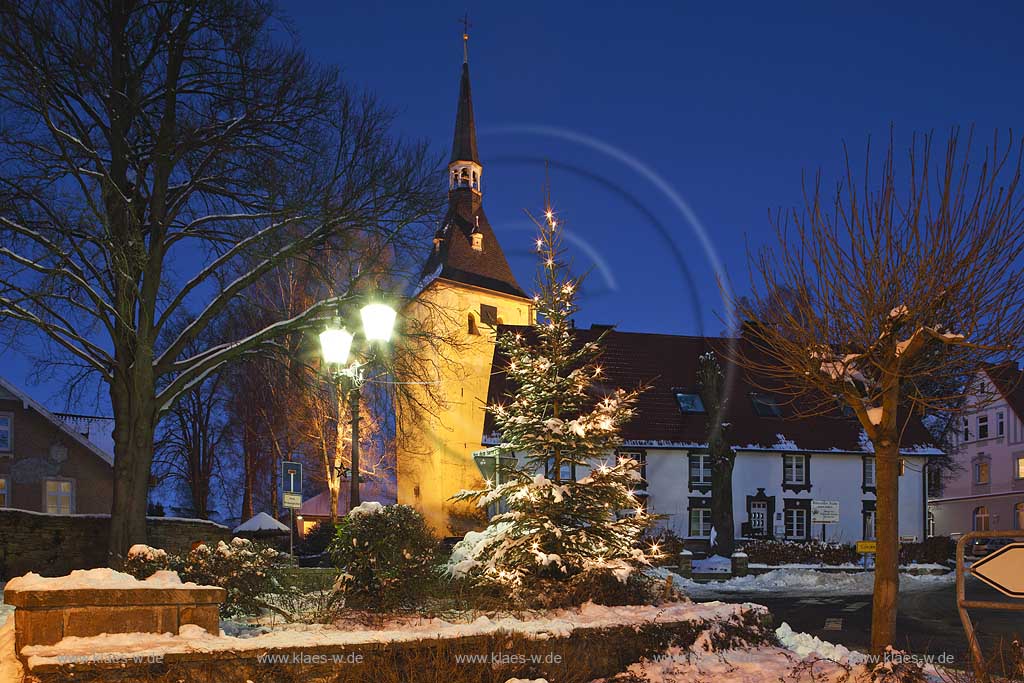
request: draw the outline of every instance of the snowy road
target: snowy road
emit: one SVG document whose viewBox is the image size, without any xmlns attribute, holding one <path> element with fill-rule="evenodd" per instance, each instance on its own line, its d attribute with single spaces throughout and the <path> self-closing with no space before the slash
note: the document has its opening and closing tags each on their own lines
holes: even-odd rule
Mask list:
<svg viewBox="0 0 1024 683">
<path fill-rule="evenodd" d="M 871 595 L 834 595 L 782 596 L 764 592 L 752 593 L 728 592 L 717 599 L 732 601 L 747 601 L 765 605 L 772 612 L 777 625 L 785 621 L 796 631 L 802 631 L 832 642 L 863 650 L 868 649 L 871 619 Z M 955 589 L 951 582 L 901 593 L 897 626 L 898 638 L 897 646 L 913 652 L 934 654 L 951 653 L 961 662 L 966 659 L 966 642 L 955 605 Z M 1011 638 L 1016 634 L 1024 635 L 1024 620 L 1019 612 L 973 611 L 972 617 L 979 632 L 983 649 L 988 650 L 998 638 Z M 967 594 L 968 599 L 999 601 L 1009 600 L 991 588 L 969 580 Z M 706 594 L 696 599 L 711 599 Z"/>
</svg>

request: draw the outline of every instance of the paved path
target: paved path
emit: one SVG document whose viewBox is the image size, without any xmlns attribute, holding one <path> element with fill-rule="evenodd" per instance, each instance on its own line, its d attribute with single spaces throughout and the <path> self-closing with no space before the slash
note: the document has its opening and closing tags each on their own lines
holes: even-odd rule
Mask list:
<svg viewBox="0 0 1024 683">
<path fill-rule="evenodd" d="M 718 599 L 732 602 L 747 601 L 764 605 L 769 608 L 777 624 L 787 621 L 794 631 L 809 633 L 831 642 L 866 651 L 870 646 L 871 595 L 845 595 L 801 597 L 764 593 L 739 594 L 729 593 Z M 938 655 L 944 653 L 953 654 L 958 662 L 968 661 L 967 644 L 955 604 L 955 587 L 953 582 L 931 589 L 900 593 L 897 626 L 897 646 L 910 652 Z M 1024 635 L 1024 612 L 974 610 L 971 615 L 978 631 L 983 650 L 987 654 L 999 639 L 1010 640 Z M 975 580 L 968 579 L 967 599 L 1001 601 L 1010 599 Z"/>
</svg>

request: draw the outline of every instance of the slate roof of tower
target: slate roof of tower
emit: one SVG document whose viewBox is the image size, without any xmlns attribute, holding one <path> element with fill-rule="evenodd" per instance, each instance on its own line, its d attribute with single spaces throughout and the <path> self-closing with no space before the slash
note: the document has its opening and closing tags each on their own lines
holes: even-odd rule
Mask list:
<svg viewBox="0 0 1024 683">
<path fill-rule="evenodd" d="M 459 95 L 451 155 L 450 161 L 469 161 L 480 163 L 477 144 L 470 83 L 468 62 L 463 62 Z"/>
</svg>

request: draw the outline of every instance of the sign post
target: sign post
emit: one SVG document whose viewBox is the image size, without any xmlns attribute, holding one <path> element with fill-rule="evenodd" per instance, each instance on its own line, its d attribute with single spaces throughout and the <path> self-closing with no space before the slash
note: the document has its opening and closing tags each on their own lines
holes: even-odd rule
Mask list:
<svg viewBox="0 0 1024 683">
<path fill-rule="evenodd" d="M 290 554 L 294 554 L 294 529 L 295 525 L 294 510 L 301 507 L 302 503 L 302 463 L 294 461 L 283 461 L 282 466 L 282 480 L 283 506 L 289 509 L 290 513 L 289 536 L 289 542 Z"/>
<path fill-rule="evenodd" d="M 1024 564 L 1024 530 L 988 531 L 969 532 L 961 536 L 956 546 L 956 593 L 958 610 L 974 663 L 975 674 L 978 680 L 986 680 L 985 664 L 973 624 L 967 611 L 968 608 L 978 609 L 1024 611 L 1024 573 L 1020 569 Z M 1017 540 L 976 561 L 968 569 L 964 564 L 965 549 L 969 541 L 978 538 L 1012 538 Z M 967 600 L 965 593 L 965 576 L 971 574 L 983 582 L 1010 597 L 1019 600 L 1016 602 L 999 602 Z"/>
<path fill-rule="evenodd" d="M 839 501 L 823 500 L 811 500 L 811 524 L 821 524 L 821 539 L 824 543 L 826 539 L 826 525 L 829 524 L 839 523 L 840 519 Z"/>
</svg>

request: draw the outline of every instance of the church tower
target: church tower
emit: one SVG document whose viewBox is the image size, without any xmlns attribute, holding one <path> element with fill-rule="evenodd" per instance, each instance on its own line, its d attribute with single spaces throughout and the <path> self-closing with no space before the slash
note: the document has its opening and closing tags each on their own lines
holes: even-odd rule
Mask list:
<svg viewBox="0 0 1024 683">
<path fill-rule="evenodd" d="M 457 536 L 486 523 L 475 507 L 448 499 L 462 489 L 482 487 L 483 479 L 471 456 L 482 448 L 481 437 L 498 324 L 525 325 L 534 323 L 533 303 L 518 284 L 483 209 L 482 163 L 478 152 L 468 64 L 468 33 L 463 34 L 464 51 L 449 172 L 449 206 L 441 228 L 437 232 L 423 270 L 419 292 L 405 313 L 421 327 L 432 330 L 451 342 L 436 350 L 423 346 L 424 374 L 434 379 L 421 390 L 417 406 L 407 405 L 400 410 L 397 455 L 398 502 L 416 507 L 439 536 Z"/>
</svg>

